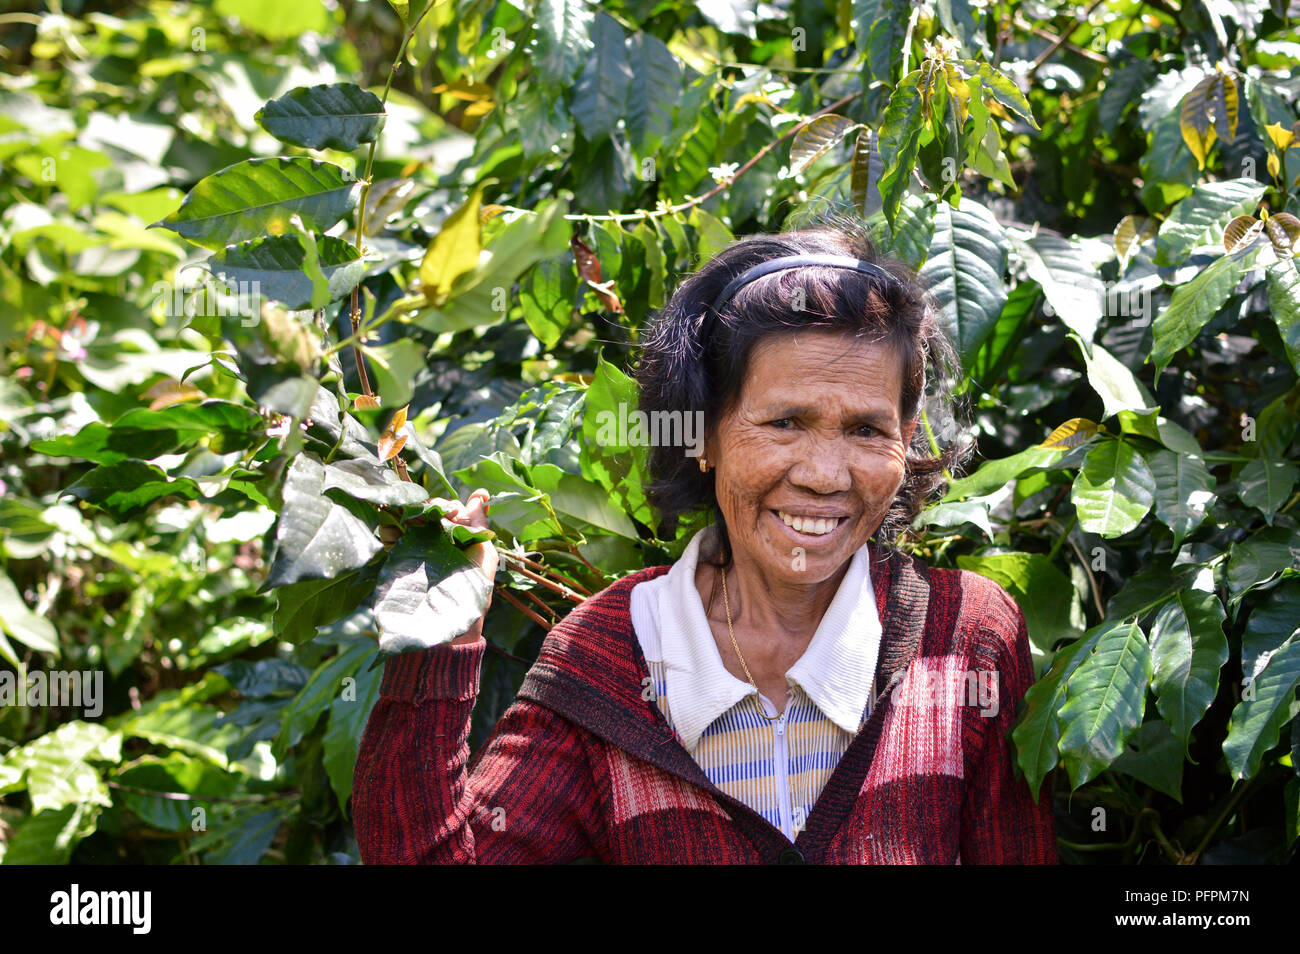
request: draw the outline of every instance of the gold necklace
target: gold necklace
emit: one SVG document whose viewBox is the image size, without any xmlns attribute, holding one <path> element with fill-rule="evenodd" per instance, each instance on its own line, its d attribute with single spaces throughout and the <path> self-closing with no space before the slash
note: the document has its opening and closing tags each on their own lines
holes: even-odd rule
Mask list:
<svg viewBox="0 0 1300 954">
<path fill-rule="evenodd" d="M 760 715 L 769 722 L 777 721 L 781 716 L 780 712 L 775 716 L 767 716 L 762 705 L 761 694 L 747 666 L 739 649 L 734 633 L 727 594 L 726 573 L 724 569 L 721 574 L 725 609 L 729 633 L 736 654 L 739 659 L 747 677 L 760 697 L 758 706 Z"/>
</svg>

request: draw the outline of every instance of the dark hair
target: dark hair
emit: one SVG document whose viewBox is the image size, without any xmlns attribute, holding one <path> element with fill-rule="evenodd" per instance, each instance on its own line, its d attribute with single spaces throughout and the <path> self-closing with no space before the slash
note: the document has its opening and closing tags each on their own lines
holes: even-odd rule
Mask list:
<svg viewBox="0 0 1300 954">
<path fill-rule="evenodd" d="M 924 427 L 917 427 L 905 457 L 905 479 L 873 539 L 890 545 L 911 524 L 929 497 L 944 485 L 944 470 L 954 471 L 969 455 L 970 443 L 956 426 L 957 411 L 951 392 L 958 370 L 957 354 L 937 319 L 938 310 L 917 275 L 905 266 L 877 255 L 867 227 L 859 220 L 835 213 L 817 227 L 745 237 L 723 249 L 683 281 L 646 330 L 637 375 L 642 412 L 704 413 L 709 434 L 716 428 L 716 412 L 725 412 L 737 401 L 754 346 L 772 335 L 813 328 L 833 330 L 893 345 L 903 364 L 901 414 L 904 423 L 917 415 L 925 401 L 930 424 L 940 421 L 953 438 L 936 456 Z M 714 492 L 714 472 L 703 473 L 682 446 L 651 446 L 646 497 L 660 516 L 659 536 L 674 536 L 681 516 L 712 508 L 719 531 L 720 561 L 727 566 L 731 556 L 725 522 Z M 728 282 L 752 266 L 774 258 L 797 254 L 828 254 L 852 257 L 881 266 L 892 279 L 846 268 L 812 265 L 772 272 L 743 285 L 716 315 L 710 306 Z M 802 289 L 801 308 L 790 307 L 797 289 Z"/>
</svg>

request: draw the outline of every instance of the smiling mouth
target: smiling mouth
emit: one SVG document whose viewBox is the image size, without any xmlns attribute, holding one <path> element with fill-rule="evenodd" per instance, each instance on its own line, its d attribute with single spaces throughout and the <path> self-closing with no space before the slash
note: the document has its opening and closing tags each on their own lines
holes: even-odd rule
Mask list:
<svg viewBox="0 0 1300 954">
<path fill-rule="evenodd" d="M 830 534 L 842 523 L 847 521 L 848 517 L 823 517 L 812 515 L 802 515 L 779 510 L 773 511 L 786 526 L 800 533 L 812 536 L 822 536 Z"/>
</svg>

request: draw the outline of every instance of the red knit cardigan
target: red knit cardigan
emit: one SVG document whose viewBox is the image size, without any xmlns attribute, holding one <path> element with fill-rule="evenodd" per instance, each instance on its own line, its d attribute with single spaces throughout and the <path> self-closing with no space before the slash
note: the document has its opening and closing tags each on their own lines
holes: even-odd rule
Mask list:
<svg viewBox="0 0 1300 954">
<path fill-rule="evenodd" d="M 381 690 L 362 739 L 354 777 L 353 819 L 364 863 L 562 863 L 584 858 L 616 863 L 1057 863 L 1050 791 L 1036 802 L 1015 767 L 1010 731 L 1033 672 L 1022 613 L 1000 586 L 971 572 L 934 569 L 895 550 L 884 550 L 869 568 L 883 625 L 873 707 L 867 722 L 844 753 L 794 842 L 752 809 L 714 786 L 675 736 L 652 698 L 650 676 L 629 615 L 631 587 L 668 571 L 658 566 L 632 574 L 584 602 L 551 630 L 513 702 L 467 767 L 471 711 L 477 694 L 485 641 L 401 655 L 387 660 Z M 901 679 L 919 686 L 928 673 L 996 672 L 999 706 L 972 705 L 963 693 L 956 705 L 924 705 L 894 689 Z"/>
</svg>

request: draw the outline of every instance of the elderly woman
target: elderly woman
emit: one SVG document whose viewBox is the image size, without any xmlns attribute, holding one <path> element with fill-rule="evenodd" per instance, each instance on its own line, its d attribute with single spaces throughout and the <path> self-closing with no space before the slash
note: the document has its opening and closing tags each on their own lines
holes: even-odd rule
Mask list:
<svg viewBox="0 0 1300 954">
<path fill-rule="evenodd" d="M 815 863 L 1052 863 L 1057 859 L 1050 797 L 1036 802 L 1016 769 L 1009 731 L 1033 674 L 1022 614 L 1002 588 L 972 572 L 932 569 L 888 545 L 939 485 L 956 452 L 934 456 L 917 428 L 930 367 L 952 365 L 952 353 L 915 278 L 897 264 L 876 261 L 870 242 L 857 228 L 835 227 L 745 238 L 720 252 L 680 286 L 648 334 L 638 377 L 643 410 L 705 414 L 705 448 L 658 447 L 651 454 L 649 496 L 669 529 L 693 510 L 712 511 L 713 523 L 693 536 L 678 562 L 636 572 L 587 600 L 550 631 L 516 698 L 467 768 L 467 741 L 485 644 L 481 624 L 450 644 L 390 659 L 359 753 L 352 804 L 361 853 L 366 863 L 413 862 Z M 473 527 L 486 525 L 487 494 L 477 490 L 454 518 Z M 496 552 L 484 546 L 479 563 L 491 575 Z"/>
</svg>

